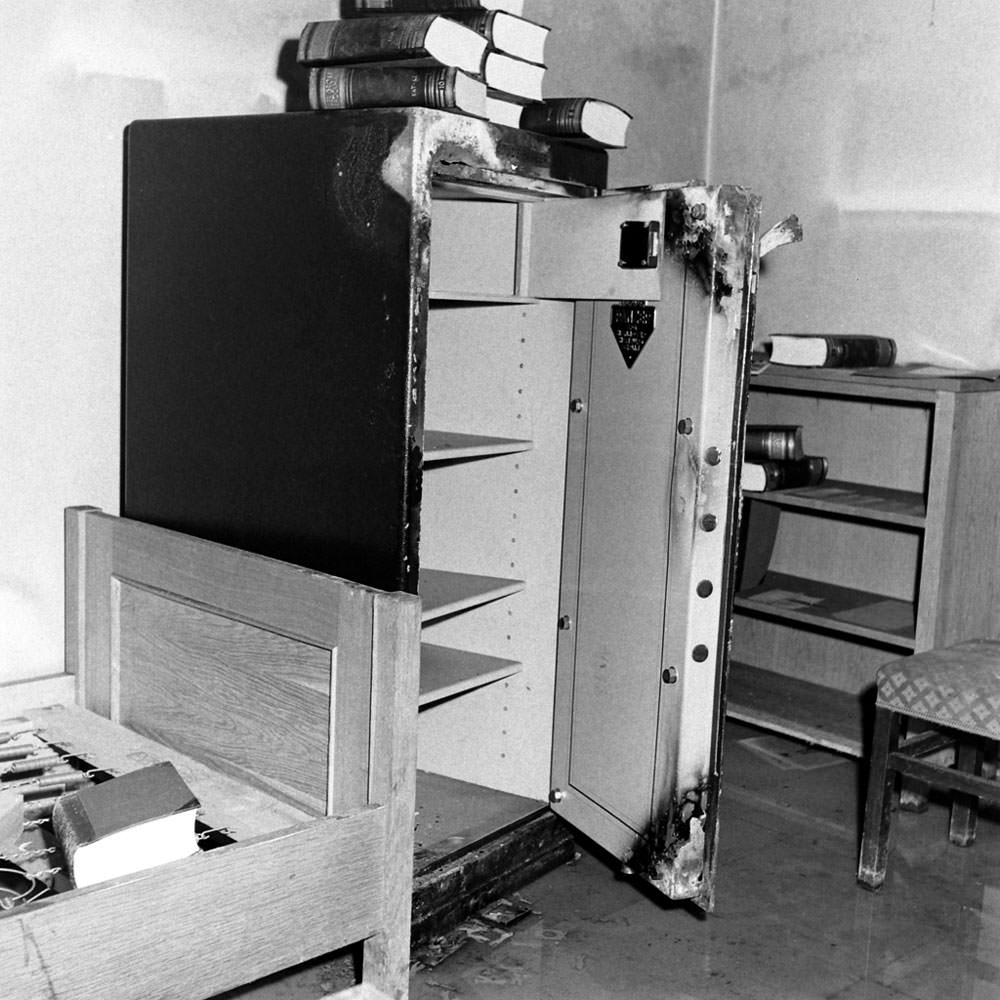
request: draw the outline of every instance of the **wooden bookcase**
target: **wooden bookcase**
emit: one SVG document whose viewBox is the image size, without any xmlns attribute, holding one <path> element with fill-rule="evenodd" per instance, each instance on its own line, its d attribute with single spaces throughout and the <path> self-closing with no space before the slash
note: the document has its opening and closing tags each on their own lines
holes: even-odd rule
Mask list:
<svg viewBox="0 0 1000 1000">
<path fill-rule="evenodd" d="M 996 501 L 1000 470 L 994 431 L 1000 424 L 1000 385 L 984 380 L 898 378 L 819 369 L 781 369 L 773 367 L 751 379 L 748 422 L 803 425 L 805 453 L 828 457 L 828 479 L 818 487 L 745 495 L 745 503 L 774 505 L 779 511 L 767 573 L 761 582 L 736 594 L 729 715 L 857 755 L 863 748 L 865 708 L 877 665 L 900 656 L 973 637 L 996 635 L 1000 625 L 1000 506 Z M 748 506 L 749 528 L 752 533 L 755 515 Z"/>
</svg>

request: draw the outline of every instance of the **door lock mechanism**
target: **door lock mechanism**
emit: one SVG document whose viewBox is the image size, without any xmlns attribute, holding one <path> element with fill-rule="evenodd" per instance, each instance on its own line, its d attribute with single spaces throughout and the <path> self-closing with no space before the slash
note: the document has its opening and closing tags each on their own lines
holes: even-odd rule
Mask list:
<svg viewBox="0 0 1000 1000">
<path fill-rule="evenodd" d="M 620 228 L 619 267 L 625 269 L 653 269 L 658 266 L 660 247 L 660 222 L 656 221 L 629 220 L 622 223 Z"/>
</svg>

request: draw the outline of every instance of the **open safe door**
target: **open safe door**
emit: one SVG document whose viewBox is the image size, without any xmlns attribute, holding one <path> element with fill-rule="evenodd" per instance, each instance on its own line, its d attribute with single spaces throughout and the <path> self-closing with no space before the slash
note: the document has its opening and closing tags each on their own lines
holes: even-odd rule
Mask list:
<svg viewBox="0 0 1000 1000">
<path fill-rule="evenodd" d="M 721 770 L 720 753 L 728 656 L 747 375 L 757 269 L 758 200 L 739 189 L 689 186 L 605 195 L 598 205 L 550 202 L 533 206 L 527 283 L 531 293 L 544 295 L 550 283 L 595 300 L 577 305 L 574 343 L 550 803 L 557 813 L 671 898 L 691 899 L 707 910 L 712 908 Z M 590 262 L 557 253 L 559 233 L 591 227 L 593 237 L 576 241 L 593 249 Z M 570 261 L 576 276 L 557 274 L 561 261 Z"/>
</svg>

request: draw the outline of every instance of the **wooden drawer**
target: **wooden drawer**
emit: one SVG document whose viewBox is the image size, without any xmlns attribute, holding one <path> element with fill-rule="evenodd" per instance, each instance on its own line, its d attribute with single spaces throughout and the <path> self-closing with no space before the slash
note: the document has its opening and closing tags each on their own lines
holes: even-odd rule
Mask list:
<svg viewBox="0 0 1000 1000">
<path fill-rule="evenodd" d="M 406 595 L 390 595 L 147 525 L 80 509 L 68 512 L 68 552 L 83 555 L 68 561 L 68 666 L 76 668 L 78 701 L 109 705 L 113 721 L 83 706 L 25 708 L 32 685 L 0 691 L 3 716 L 16 709 L 46 742 L 114 774 L 170 759 L 199 798 L 206 827 L 229 829 L 231 841 L 177 862 L 15 907 L 0 914 L 5 1000 L 177 997 L 204 998 L 351 943 L 364 942 L 364 978 L 352 996 L 405 995 L 408 966 L 419 601 Z M 105 647 L 112 652 L 105 662 L 93 659 Z"/>
</svg>

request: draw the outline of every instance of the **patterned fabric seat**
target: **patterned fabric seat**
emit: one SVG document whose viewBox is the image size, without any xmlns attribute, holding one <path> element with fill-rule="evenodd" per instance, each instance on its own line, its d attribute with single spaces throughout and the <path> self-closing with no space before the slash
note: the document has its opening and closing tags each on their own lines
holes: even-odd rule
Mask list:
<svg viewBox="0 0 1000 1000">
<path fill-rule="evenodd" d="M 982 776 L 984 754 L 1000 740 L 1000 639 L 975 639 L 944 648 L 925 651 L 885 664 L 876 673 L 876 704 L 865 817 L 857 880 L 866 888 L 878 889 L 885 879 L 891 816 L 897 778 L 902 776 L 953 792 L 949 837 L 953 844 L 967 846 L 974 842 L 979 799 L 1000 801 L 1000 783 Z M 919 719 L 935 727 L 900 742 L 901 725 L 907 719 Z M 954 768 L 938 762 L 942 750 L 954 748 Z"/>
<path fill-rule="evenodd" d="M 883 665 L 876 673 L 877 704 L 912 717 L 994 739 L 1000 740 L 1000 640 L 977 639 L 943 649 L 929 651 Z"/>
</svg>

